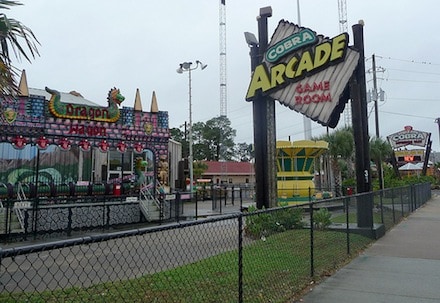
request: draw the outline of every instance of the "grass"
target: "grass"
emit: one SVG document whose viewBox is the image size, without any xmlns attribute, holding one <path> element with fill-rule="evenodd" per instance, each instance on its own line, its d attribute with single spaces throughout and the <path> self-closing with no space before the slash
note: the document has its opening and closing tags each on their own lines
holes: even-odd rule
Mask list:
<svg viewBox="0 0 440 303">
<path fill-rule="evenodd" d="M 86 288 L 72 288 L 59 290 L 28 293 L 0 293 L 0 302 L 157 302 L 205 302 L 238 302 L 238 251 L 231 251 L 190 264 L 169 270 L 131 280 L 110 282 L 99 284 Z M 254 241 L 244 247 L 243 252 L 243 294 L 245 302 L 286 302 L 302 291 L 309 284 L 312 279 L 316 281 L 348 262 L 351 258 L 346 252 L 345 233 L 326 230 L 314 232 L 315 269 L 315 276 L 310 278 L 310 230 L 301 230 L 290 230 L 269 236 L 260 240 Z M 370 244 L 371 239 L 352 234 L 350 238 L 350 248 L 353 256 Z"/>
<path fill-rule="evenodd" d="M 384 207 L 383 210 L 383 214 L 379 211 L 373 213 L 373 223 L 380 224 L 384 223 L 386 230 L 388 230 L 399 222 L 402 218 L 402 213 L 398 209 L 394 210 L 394 217 L 392 210 Z M 341 214 L 330 218 L 333 223 L 345 224 L 347 219 L 345 214 Z M 357 217 L 356 213 L 349 213 L 348 222 L 351 223 L 357 223 Z"/>
</svg>

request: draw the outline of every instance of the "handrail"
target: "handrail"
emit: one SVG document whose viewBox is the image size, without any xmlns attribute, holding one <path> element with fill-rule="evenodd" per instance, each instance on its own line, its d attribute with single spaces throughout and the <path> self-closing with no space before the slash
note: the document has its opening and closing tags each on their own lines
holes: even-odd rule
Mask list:
<svg viewBox="0 0 440 303">
<path fill-rule="evenodd" d="M 162 204 L 160 200 L 156 198 L 156 196 L 152 193 L 150 189 L 152 189 L 152 185 L 148 185 L 144 184 L 143 185 L 140 189 L 139 194 L 139 204 L 144 214 L 147 218 L 148 219 L 150 219 L 150 211 L 148 207 L 148 203 L 153 203 L 161 212 L 162 210 Z"/>
<path fill-rule="evenodd" d="M 21 209 L 19 208 L 14 208 L 14 211 L 17 217 L 19 222 L 22 229 L 24 229 L 24 216 Z"/>
<path fill-rule="evenodd" d="M 15 202 L 14 205 L 13 209 L 16 216 L 19 222 L 22 229 L 24 230 L 25 228 L 24 215 L 22 209 L 31 207 L 31 203 L 28 201 L 24 202 L 24 201 L 22 202 Z"/>
<path fill-rule="evenodd" d="M 18 185 L 17 196 L 18 194 L 18 199 L 22 201 L 27 199 L 27 197 L 26 196 L 21 182 L 19 182 Z"/>
</svg>

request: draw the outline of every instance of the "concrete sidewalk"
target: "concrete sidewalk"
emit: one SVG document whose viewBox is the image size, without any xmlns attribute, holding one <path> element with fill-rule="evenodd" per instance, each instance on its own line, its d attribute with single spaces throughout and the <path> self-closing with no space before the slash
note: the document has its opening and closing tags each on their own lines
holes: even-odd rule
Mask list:
<svg viewBox="0 0 440 303">
<path fill-rule="evenodd" d="M 424 303 L 440 302 L 440 196 L 438 192 L 433 192 L 432 199 L 387 233 L 362 254 L 332 276 L 323 281 L 304 297 L 300 302 L 327 303 L 373 303 L 371 302 L 402 303 L 413 302 Z"/>
</svg>

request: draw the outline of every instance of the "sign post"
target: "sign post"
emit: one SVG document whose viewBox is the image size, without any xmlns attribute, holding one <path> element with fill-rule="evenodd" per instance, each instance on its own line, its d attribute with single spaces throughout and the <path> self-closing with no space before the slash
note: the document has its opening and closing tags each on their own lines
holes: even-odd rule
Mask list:
<svg viewBox="0 0 440 303">
<path fill-rule="evenodd" d="M 275 104 L 271 98 L 259 94 L 253 101 L 254 137 L 255 163 L 256 197 L 256 205 L 258 209 L 274 207 L 277 203 L 276 176 L 276 137 L 275 114 Z M 272 16 L 272 11 L 271 7 L 265 7 L 260 9 L 260 14 L 257 19 L 258 21 L 258 41 L 248 42 L 251 50 L 251 69 L 253 73 L 256 67 L 261 63 L 267 48 L 268 40 L 268 18 Z"/>
<path fill-rule="evenodd" d="M 350 97 L 350 91 L 354 95 L 353 122 L 356 113 L 355 139 L 357 148 L 358 192 L 371 191 L 371 183 L 369 155 L 368 120 L 367 114 L 362 24 L 353 26 L 355 41 L 354 47 L 349 46 L 349 37 L 347 33 L 342 33 L 332 38 L 320 35 L 308 28 L 302 27 L 284 20 L 280 21 L 268 44 L 267 20 L 272 14 L 271 7 L 261 8 L 258 19 L 259 41 L 253 35 L 249 39 L 249 33 L 244 34 L 251 49 L 252 67 L 252 75 L 245 100 L 253 102 L 255 158 L 257 208 L 270 207 L 276 203 L 276 149 L 275 126 L 275 100 L 288 107 L 327 127 L 335 128 Z M 372 226 L 372 205 L 367 205 L 362 216 L 368 221 L 358 224 L 364 226 Z M 366 214 L 370 209 L 371 214 Z"/>
<path fill-rule="evenodd" d="M 370 157 L 369 150 L 368 117 L 367 110 L 364 53 L 363 30 L 363 24 L 357 24 L 353 26 L 354 46 L 360 55 L 358 65 L 354 76 L 351 82 L 352 112 L 352 121 L 355 145 L 356 159 L 356 172 L 357 192 L 362 193 L 372 191 L 371 182 Z M 357 199 L 357 219 L 358 227 L 373 228 L 373 204 L 372 197 L 369 196 L 364 199 Z"/>
</svg>

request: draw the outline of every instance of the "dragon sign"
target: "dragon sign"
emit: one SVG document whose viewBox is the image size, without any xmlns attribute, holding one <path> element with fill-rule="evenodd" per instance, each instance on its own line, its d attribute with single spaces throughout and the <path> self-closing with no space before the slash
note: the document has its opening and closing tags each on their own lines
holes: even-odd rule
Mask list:
<svg viewBox="0 0 440 303">
<path fill-rule="evenodd" d="M 109 91 L 108 98 L 109 107 L 95 107 L 87 105 L 67 103 L 61 102 L 61 97 L 59 92 L 46 87 L 46 91 L 51 94 L 51 98 L 49 102 L 49 110 L 55 117 L 62 118 L 84 120 L 89 120 L 107 122 L 115 122 L 119 120 L 120 115 L 119 106 L 125 98 L 120 93 L 119 89 L 113 88 Z"/>
</svg>

